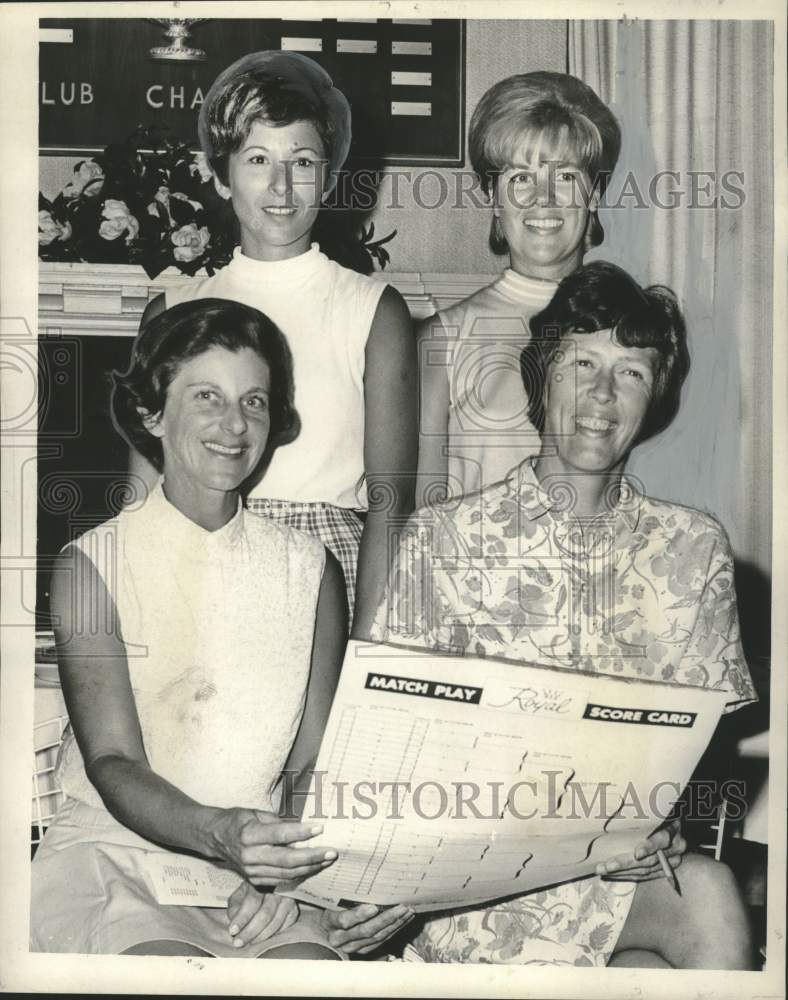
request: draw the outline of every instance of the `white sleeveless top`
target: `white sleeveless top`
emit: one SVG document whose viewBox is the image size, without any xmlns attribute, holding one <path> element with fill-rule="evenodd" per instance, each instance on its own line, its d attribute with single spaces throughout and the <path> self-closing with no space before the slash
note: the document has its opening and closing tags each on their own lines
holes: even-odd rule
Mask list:
<svg viewBox="0 0 788 1000">
<path fill-rule="evenodd" d="M 449 447 L 449 494 L 456 495 L 471 493 L 504 479 L 510 470 L 528 455 L 539 451 L 540 439 L 528 416 L 527 400 L 520 371 L 520 353 L 530 338 L 529 319 L 550 302 L 558 283 L 525 277 L 508 268 L 498 280 L 436 316 L 441 326 L 434 329 L 433 336 L 448 338 L 448 369 L 450 404 L 448 427 Z"/>
<path fill-rule="evenodd" d="M 326 552 L 318 540 L 242 509 L 220 530 L 209 532 L 190 520 L 167 501 L 160 481 L 143 506 L 125 511 L 72 542 L 94 563 L 116 605 L 147 757 L 153 770 L 201 803 L 218 807 L 277 808 L 279 795 L 277 780 L 295 739 L 304 706 L 310 667 L 317 600 Z M 102 810 L 101 798 L 86 776 L 80 751 L 72 734 L 67 735 L 60 757 L 58 777 L 67 796 Z"/>
<path fill-rule="evenodd" d="M 254 307 L 270 318 L 285 335 L 294 359 L 295 404 L 301 420 L 301 432 L 295 442 L 277 449 L 262 481 L 252 490 L 250 497 L 307 502 L 326 502 L 342 508 L 366 509 L 368 505 L 364 480 L 364 376 L 366 343 L 381 294 L 387 285 L 379 279 L 346 269 L 321 253 L 317 243 L 308 252 L 293 258 L 273 262 L 253 260 L 236 248 L 232 261 L 212 277 L 190 281 L 166 290 L 166 305 L 207 297 L 230 299 Z"/>
</svg>

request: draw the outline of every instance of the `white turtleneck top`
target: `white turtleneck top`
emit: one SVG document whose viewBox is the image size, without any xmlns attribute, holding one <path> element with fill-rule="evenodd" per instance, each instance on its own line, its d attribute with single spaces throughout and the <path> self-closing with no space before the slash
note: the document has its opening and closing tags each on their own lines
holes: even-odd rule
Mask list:
<svg viewBox="0 0 788 1000">
<path fill-rule="evenodd" d="M 266 474 L 249 496 L 304 502 L 326 502 L 344 508 L 364 509 L 368 507 L 364 479 L 364 388 L 365 348 L 372 323 L 385 283 L 376 277 L 362 275 L 345 268 L 322 254 L 317 243 L 307 253 L 280 261 L 259 261 L 246 256 L 236 247 L 232 261 L 212 277 L 197 279 L 166 290 L 166 305 L 207 297 L 230 299 L 257 308 L 281 328 L 294 358 L 295 404 L 302 422 L 297 440 L 276 450 Z"/>
<path fill-rule="evenodd" d="M 449 446 L 449 495 L 466 494 L 503 480 L 509 471 L 526 456 L 539 451 L 540 439 L 528 416 L 527 400 L 520 371 L 520 353 L 530 338 L 529 319 L 550 302 L 558 283 L 525 277 L 508 268 L 500 278 L 463 301 L 437 314 L 431 335 L 436 351 L 429 351 L 435 359 L 444 356 L 449 380 L 450 406 L 448 426 Z"/>
</svg>

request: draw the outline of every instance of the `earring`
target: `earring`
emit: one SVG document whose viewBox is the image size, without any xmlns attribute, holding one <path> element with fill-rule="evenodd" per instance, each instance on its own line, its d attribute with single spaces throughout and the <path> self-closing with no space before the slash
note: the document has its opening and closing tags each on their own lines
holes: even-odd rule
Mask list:
<svg viewBox="0 0 788 1000">
<path fill-rule="evenodd" d="M 504 236 L 498 215 L 494 213 L 492 221 L 489 242 L 492 251 L 497 254 L 503 254 L 507 252 L 508 246 L 505 236 Z"/>
<path fill-rule="evenodd" d="M 604 238 L 604 230 L 598 218 L 597 209 L 593 208 L 589 210 L 589 216 L 584 239 L 585 250 L 586 252 L 601 244 Z"/>
</svg>

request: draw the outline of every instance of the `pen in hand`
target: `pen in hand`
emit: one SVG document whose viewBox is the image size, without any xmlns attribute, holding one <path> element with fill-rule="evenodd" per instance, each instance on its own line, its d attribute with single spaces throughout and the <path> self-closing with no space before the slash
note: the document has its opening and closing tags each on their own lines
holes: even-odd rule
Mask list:
<svg viewBox="0 0 788 1000">
<path fill-rule="evenodd" d="M 669 882 L 674 891 L 681 897 L 681 890 L 675 873 L 669 863 L 663 850 L 657 849 L 656 854 L 665 877 Z"/>
</svg>

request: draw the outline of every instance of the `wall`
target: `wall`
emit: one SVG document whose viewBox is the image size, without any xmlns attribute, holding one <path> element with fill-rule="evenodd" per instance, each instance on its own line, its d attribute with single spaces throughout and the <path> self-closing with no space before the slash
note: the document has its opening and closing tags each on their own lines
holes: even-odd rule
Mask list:
<svg viewBox="0 0 788 1000">
<path fill-rule="evenodd" d="M 410 271 L 495 274 L 503 268 L 503 259 L 495 257 L 488 249 L 489 214 L 486 208 L 453 207 L 453 197 L 438 207 L 429 210 L 419 205 L 433 205 L 444 190 L 453 192 L 460 179 L 460 171 L 396 168 L 406 173 L 395 182 L 389 174 L 381 185 L 378 208 L 372 217 L 378 237 L 397 229 L 397 236 L 388 246 L 391 256 L 391 271 Z M 540 69 L 566 72 L 567 26 L 564 20 L 471 20 L 467 22 L 466 57 L 466 128 L 474 107 L 486 89 L 498 80 L 515 73 Z M 74 166 L 81 157 L 40 157 L 40 189 L 47 197 L 54 197 L 69 180 Z M 392 207 L 392 192 L 399 194 L 396 207 Z"/>
</svg>

